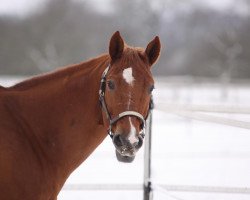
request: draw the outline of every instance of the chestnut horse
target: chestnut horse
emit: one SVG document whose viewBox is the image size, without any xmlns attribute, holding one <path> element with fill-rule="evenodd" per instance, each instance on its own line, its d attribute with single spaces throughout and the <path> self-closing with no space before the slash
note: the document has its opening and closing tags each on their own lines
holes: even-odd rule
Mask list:
<svg viewBox="0 0 250 200">
<path fill-rule="evenodd" d="M 141 48 L 132 48 L 125 44 L 118 30 L 110 39 L 109 53 L 79 64 L 63 68 L 54 72 L 29 79 L 8 88 L 0 87 L 0 200 L 56 200 L 59 192 L 68 177 L 95 149 L 104 139 L 107 135 L 107 129 L 111 136 L 116 150 L 116 154 L 119 161 L 128 162 L 132 161 L 137 151 L 141 147 L 143 140 L 142 130 L 149 111 L 150 98 L 154 83 L 150 70 L 160 54 L 160 42 L 157 36 L 148 44 L 145 50 Z"/>
</svg>

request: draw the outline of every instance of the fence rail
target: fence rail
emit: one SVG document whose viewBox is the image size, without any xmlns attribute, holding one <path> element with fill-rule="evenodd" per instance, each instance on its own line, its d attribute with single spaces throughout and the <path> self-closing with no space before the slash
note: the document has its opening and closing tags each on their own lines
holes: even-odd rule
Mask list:
<svg viewBox="0 0 250 200">
<path fill-rule="evenodd" d="M 226 117 L 222 117 L 209 114 L 207 114 L 207 112 L 211 113 L 215 113 L 238 114 L 250 114 L 250 108 L 248 107 L 239 107 L 212 105 L 208 106 L 196 105 L 191 105 L 185 104 L 187 105 L 167 104 L 160 103 L 156 105 L 156 109 L 177 115 L 183 117 L 206 122 L 221 124 L 229 126 L 247 129 L 250 129 L 250 122 L 233 119 Z"/>
<path fill-rule="evenodd" d="M 159 189 L 164 190 L 168 192 L 189 192 L 210 193 L 221 193 L 240 194 L 249 194 L 250 196 L 250 188 L 248 187 L 231 187 L 211 186 L 206 186 L 186 185 L 175 185 L 155 184 L 152 186 L 154 191 Z M 142 191 L 143 189 L 143 184 L 66 184 L 63 188 L 64 191 L 71 190 L 113 190 L 117 191 L 126 190 L 138 190 Z"/>
<path fill-rule="evenodd" d="M 172 112 L 181 111 L 199 112 L 216 113 L 238 114 L 250 114 L 250 107 L 244 106 L 226 105 L 218 105 L 214 104 L 208 105 L 188 104 L 182 104 L 168 103 L 158 102 L 156 105 L 156 109 L 164 109 L 164 111 Z"/>
</svg>

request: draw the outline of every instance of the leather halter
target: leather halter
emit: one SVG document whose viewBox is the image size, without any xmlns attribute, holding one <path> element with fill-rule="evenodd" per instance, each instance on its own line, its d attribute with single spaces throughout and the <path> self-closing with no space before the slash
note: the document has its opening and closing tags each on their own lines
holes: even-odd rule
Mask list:
<svg viewBox="0 0 250 200">
<path fill-rule="evenodd" d="M 117 121 L 126 116 L 133 116 L 139 119 L 140 119 L 141 123 L 141 127 L 140 125 L 142 132 L 141 130 L 140 135 L 143 139 L 145 135 L 144 132 L 145 127 L 147 118 L 153 108 L 153 100 L 151 95 L 151 97 L 149 106 L 149 110 L 147 115 L 145 119 L 143 116 L 143 115 L 135 111 L 126 111 L 122 112 L 116 116 L 117 117 L 112 118 L 108 110 L 105 100 L 106 79 L 106 76 L 110 68 L 110 63 L 107 68 L 104 71 L 101 78 L 99 93 L 99 100 L 102 108 L 106 114 L 107 117 L 109 121 L 109 127 L 107 130 L 108 135 L 112 138 L 113 138 L 112 127 L 112 125 L 116 123 Z"/>
</svg>

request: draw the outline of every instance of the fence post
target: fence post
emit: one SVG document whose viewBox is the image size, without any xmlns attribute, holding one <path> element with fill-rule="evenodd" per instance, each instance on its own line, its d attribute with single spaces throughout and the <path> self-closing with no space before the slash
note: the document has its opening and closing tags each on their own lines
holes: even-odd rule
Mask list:
<svg viewBox="0 0 250 200">
<path fill-rule="evenodd" d="M 152 130 L 152 112 L 151 112 L 146 123 L 146 132 L 145 136 L 144 153 L 144 182 L 143 189 L 144 191 L 143 200 L 152 200 L 153 192 L 152 194 L 151 179 L 151 144 L 152 134 L 151 136 Z"/>
</svg>

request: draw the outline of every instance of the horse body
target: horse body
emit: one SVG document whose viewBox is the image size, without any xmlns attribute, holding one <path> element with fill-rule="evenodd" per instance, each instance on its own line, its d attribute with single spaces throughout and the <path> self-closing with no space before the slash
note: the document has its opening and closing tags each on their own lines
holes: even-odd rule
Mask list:
<svg viewBox="0 0 250 200">
<path fill-rule="evenodd" d="M 131 162 L 134 158 L 136 152 L 141 147 L 143 138 L 140 133 L 142 129 L 141 122 L 145 121 L 148 112 L 153 80 L 149 69 L 157 59 L 160 52 L 160 42 L 158 37 L 151 41 L 145 50 L 125 46 L 120 34 L 116 32 L 110 40 L 109 53 L 85 62 L 58 70 L 52 73 L 32 78 L 8 88 L 0 87 L 0 200 L 56 200 L 58 194 L 69 175 L 87 158 L 104 139 L 107 134 L 107 130 L 112 131 L 112 138 L 116 151 L 118 160 L 124 162 Z M 101 81 L 108 79 L 103 86 L 107 87 L 106 91 L 99 90 Z M 101 102 L 105 109 L 100 106 L 100 94 L 104 95 Z M 104 71 L 108 72 L 103 76 Z"/>
<path fill-rule="evenodd" d="M 98 99 L 99 80 L 102 72 L 108 63 L 108 56 L 104 56 L 82 64 L 73 66 L 48 75 L 29 80 L 7 89 L 0 94 L 0 111 L 1 115 L 0 128 L 0 161 L 0 200 L 21 199 L 55 199 L 66 179 L 73 170 L 88 157 L 91 153 L 102 141 L 106 135 L 106 131 L 101 123 L 102 119 L 101 110 Z M 95 106 L 89 106 L 95 102 Z"/>
</svg>

